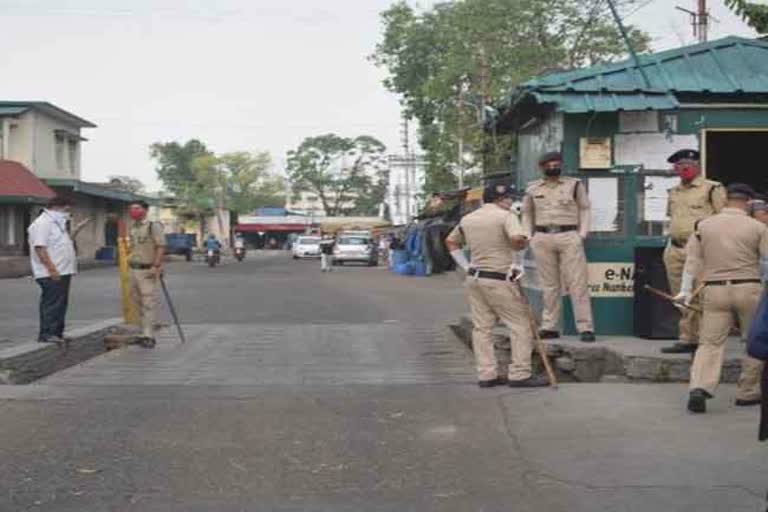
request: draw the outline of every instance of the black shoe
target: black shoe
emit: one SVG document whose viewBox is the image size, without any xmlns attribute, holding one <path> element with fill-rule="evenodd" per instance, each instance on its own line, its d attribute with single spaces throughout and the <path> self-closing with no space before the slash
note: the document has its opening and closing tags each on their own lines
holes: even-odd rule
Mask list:
<svg viewBox="0 0 768 512">
<path fill-rule="evenodd" d="M 548 378 L 544 375 L 539 375 L 537 376 L 532 376 L 526 379 L 522 380 L 510 380 L 508 386 L 515 388 L 523 388 L 544 387 L 548 386 L 549 382 Z"/>
<path fill-rule="evenodd" d="M 734 403 L 737 406 L 741 407 L 745 407 L 757 405 L 760 405 L 762 401 L 759 397 L 758 399 L 736 399 Z"/>
<path fill-rule="evenodd" d="M 706 391 L 702 389 L 695 389 L 690 392 L 689 397 L 687 408 L 690 412 L 695 413 L 706 413 L 706 400 L 713 397 L 712 395 Z"/>
<path fill-rule="evenodd" d="M 539 335 L 540 339 L 556 339 L 560 337 L 560 333 L 558 331 L 546 330 L 543 329 L 539 331 Z"/>
<path fill-rule="evenodd" d="M 137 340 L 137 344 L 144 348 L 154 348 L 156 345 L 156 341 L 154 338 L 150 337 L 142 337 Z"/>
<path fill-rule="evenodd" d="M 507 384 L 507 379 L 502 377 L 498 377 L 493 379 L 487 380 L 479 380 L 477 385 L 481 388 L 490 388 L 498 386 Z"/>
<path fill-rule="evenodd" d="M 695 353 L 697 349 L 698 345 L 690 343 L 675 342 L 672 346 L 666 347 L 661 348 L 661 352 L 667 354 L 674 354 Z"/>
<path fill-rule="evenodd" d="M 596 337 L 592 331 L 585 331 L 580 334 L 580 341 L 589 343 L 594 342 L 596 341 Z"/>
</svg>

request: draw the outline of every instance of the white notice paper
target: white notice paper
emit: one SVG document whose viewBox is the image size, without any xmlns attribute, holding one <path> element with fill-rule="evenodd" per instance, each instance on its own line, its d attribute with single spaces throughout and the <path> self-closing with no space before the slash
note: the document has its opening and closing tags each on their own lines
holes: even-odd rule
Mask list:
<svg viewBox="0 0 768 512">
<path fill-rule="evenodd" d="M 667 216 L 667 209 L 668 189 L 672 188 L 679 182 L 679 178 L 672 176 L 645 176 L 644 181 L 644 197 L 643 220 L 647 222 L 661 222 L 666 220 Z"/>
<path fill-rule="evenodd" d="M 588 178 L 588 187 L 591 204 L 591 232 L 615 232 L 619 230 L 618 221 L 618 208 L 619 204 L 618 185 L 618 178 L 606 177 Z"/>
</svg>

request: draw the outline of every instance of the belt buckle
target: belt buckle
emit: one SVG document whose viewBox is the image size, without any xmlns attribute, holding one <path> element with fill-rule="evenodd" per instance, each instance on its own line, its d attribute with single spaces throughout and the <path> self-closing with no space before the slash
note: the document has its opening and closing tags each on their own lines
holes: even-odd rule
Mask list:
<svg viewBox="0 0 768 512">
<path fill-rule="evenodd" d="M 559 232 L 559 227 L 555 225 L 548 225 L 545 227 L 546 233 L 551 234 L 555 234 Z"/>
</svg>

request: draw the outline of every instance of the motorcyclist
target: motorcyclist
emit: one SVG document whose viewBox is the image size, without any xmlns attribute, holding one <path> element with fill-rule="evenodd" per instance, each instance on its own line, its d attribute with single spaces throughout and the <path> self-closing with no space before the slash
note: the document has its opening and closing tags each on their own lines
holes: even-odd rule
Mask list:
<svg viewBox="0 0 768 512">
<path fill-rule="evenodd" d="M 220 257 L 220 253 L 222 245 L 216 238 L 215 234 L 209 234 L 208 238 L 205 243 L 206 254 L 208 251 L 212 251 L 217 258 Z"/>
<path fill-rule="evenodd" d="M 234 247 L 236 249 L 244 249 L 245 247 L 245 241 L 243 236 L 240 232 L 235 234 Z"/>
</svg>

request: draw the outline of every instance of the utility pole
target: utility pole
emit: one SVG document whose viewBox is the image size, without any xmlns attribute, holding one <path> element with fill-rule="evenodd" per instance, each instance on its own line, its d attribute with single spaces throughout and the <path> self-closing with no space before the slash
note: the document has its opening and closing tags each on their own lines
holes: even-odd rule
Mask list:
<svg viewBox="0 0 768 512">
<path fill-rule="evenodd" d="M 457 126 L 458 144 L 457 163 L 458 185 L 459 189 L 464 188 L 464 166 L 463 162 L 464 150 L 463 110 L 464 99 L 463 94 L 463 86 L 460 86 L 458 97 L 458 119 Z"/>
<path fill-rule="evenodd" d="M 708 30 L 710 18 L 714 19 L 707 10 L 707 4 L 706 0 L 697 0 L 697 10 L 693 11 L 679 6 L 675 8 L 690 15 L 692 24 L 693 34 L 701 44 L 708 40 Z"/>
<path fill-rule="evenodd" d="M 409 140 L 409 128 L 408 117 L 403 117 L 403 144 L 404 158 L 403 163 L 405 174 L 405 192 L 406 214 L 406 222 L 410 224 L 411 218 L 411 178 L 410 174 L 411 170 L 411 163 L 412 159 Z"/>
<path fill-rule="evenodd" d="M 708 38 L 708 21 L 709 15 L 707 11 L 706 0 L 698 0 L 698 14 L 697 18 L 698 26 L 698 34 L 699 42 L 706 42 Z"/>
</svg>

